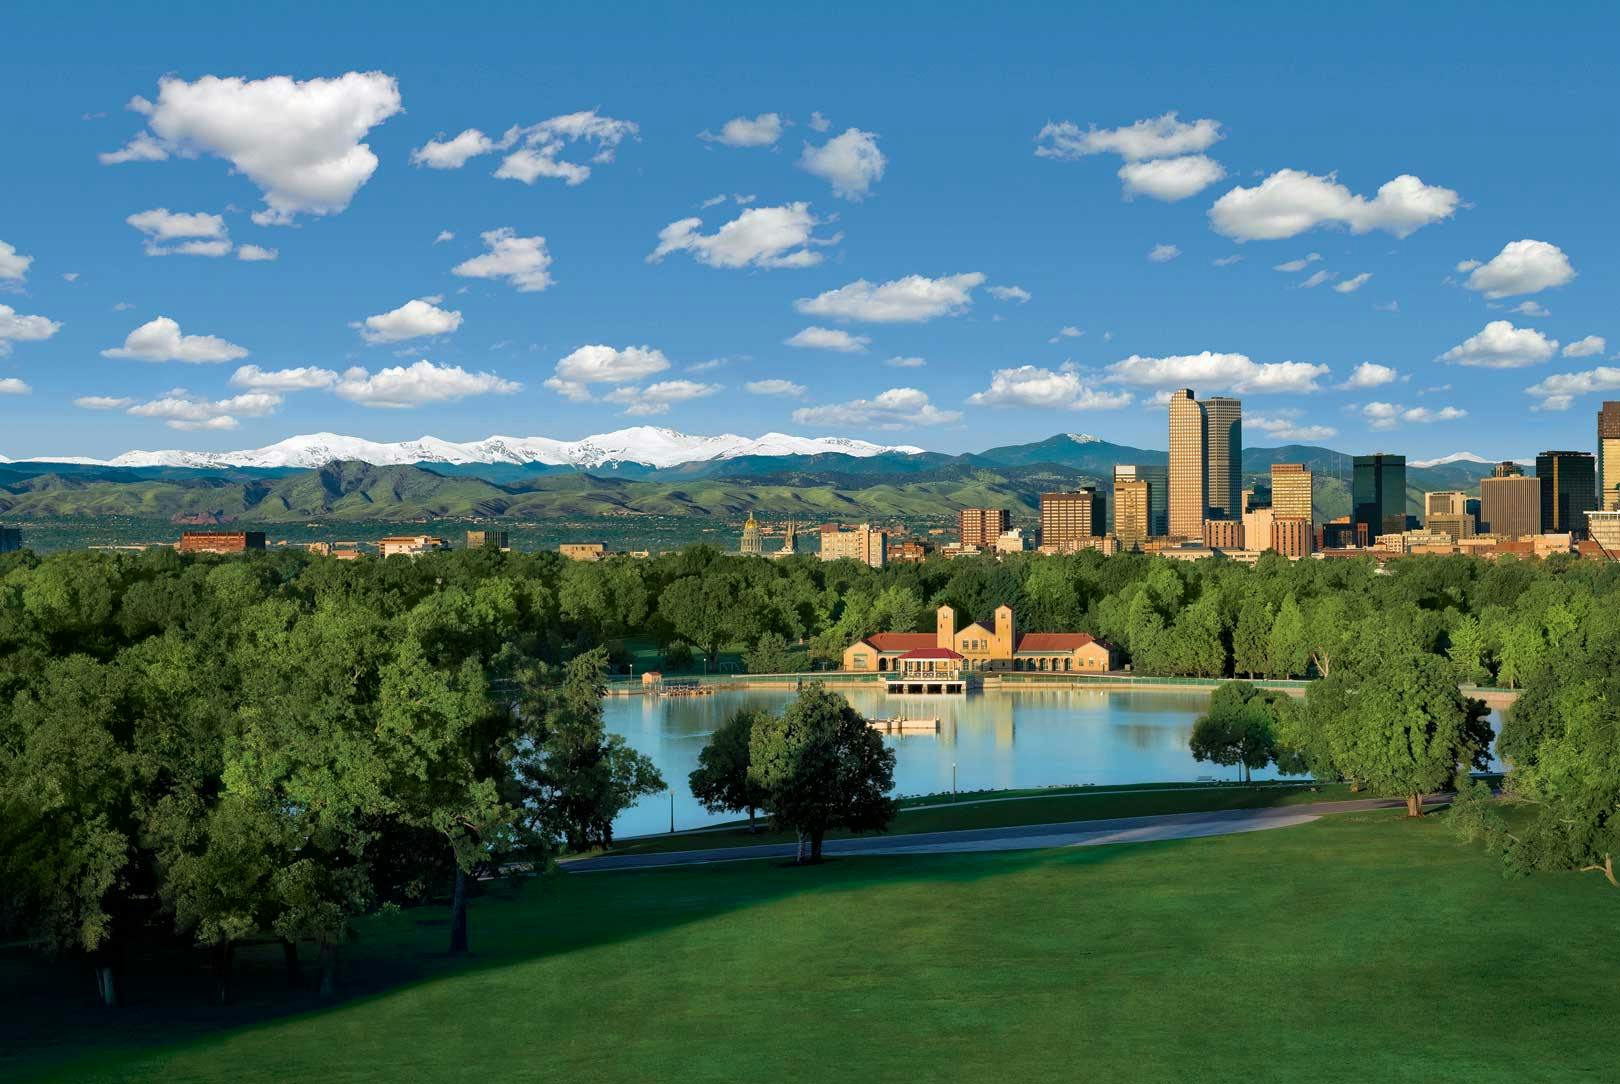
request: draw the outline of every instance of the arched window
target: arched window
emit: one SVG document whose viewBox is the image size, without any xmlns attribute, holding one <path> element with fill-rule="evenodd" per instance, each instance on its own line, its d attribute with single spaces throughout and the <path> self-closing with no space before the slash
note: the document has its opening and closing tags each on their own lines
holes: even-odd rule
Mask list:
<svg viewBox="0 0 1620 1084">
<path fill-rule="evenodd" d="M 1071 656 L 1064 659 L 1064 671 L 1072 671 L 1073 667 L 1073 660 Z"/>
<path fill-rule="evenodd" d="M 880 657 L 878 661 L 878 671 L 884 671 L 888 670 L 888 660 L 884 658 Z"/>
</svg>

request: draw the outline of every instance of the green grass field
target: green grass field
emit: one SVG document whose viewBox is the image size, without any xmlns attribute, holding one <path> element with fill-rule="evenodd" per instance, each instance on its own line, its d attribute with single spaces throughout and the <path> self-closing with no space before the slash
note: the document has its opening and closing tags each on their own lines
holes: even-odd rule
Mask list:
<svg viewBox="0 0 1620 1084">
<path fill-rule="evenodd" d="M 288 1001 L 267 962 L 247 966 L 234 1007 L 208 1008 L 202 968 L 144 990 L 131 979 L 128 1007 L 108 1015 L 91 1006 L 89 977 L 6 961 L 0 1078 L 88 1081 L 781 1081 L 1088 1080 L 1109 1081 L 1549 1081 L 1614 1079 L 1613 1018 L 1620 895 L 1596 877 L 1564 874 L 1505 880 L 1495 859 L 1457 841 L 1441 814 L 1413 822 L 1385 812 L 1334 816 L 1302 827 L 1220 838 L 1046 852 L 839 860 L 808 870 L 755 862 L 635 873 L 553 876 L 474 905 L 472 961 L 444 959 L 442 911 L 378 916 L 347 954 L 350 1000 L 331 1006 Z"/>
</svg>

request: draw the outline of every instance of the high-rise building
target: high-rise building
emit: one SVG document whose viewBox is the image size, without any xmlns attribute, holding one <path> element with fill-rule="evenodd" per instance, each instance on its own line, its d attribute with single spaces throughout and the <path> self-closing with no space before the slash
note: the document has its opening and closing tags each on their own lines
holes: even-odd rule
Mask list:
<svg viewBox="0 0 1620 1084">
<path fill-rule="evenodd" d="M 1106 498 L 1093 487 L 1084 487 L 1074 492 L 1043 493 L 1041 497 L 1041 543 L 1043 547 L 1054 546 L 1061 552 L 1066 552 L 1080 545 L 1085 540 L 1106 536 Z"/>
<path fill-rule="evenodd" d="M 1620 402 L 1605 400 L 1597 416 L 1597 476 L 1599 508 L 1606 510 L 1620 509 Z"/>
<path fill-rule="evenodd" d="M 1303 517 L 1274 517 L 1270 538 L 1270 548 L 1290 560 L 1302 559 L 1313 551 L 1314 534 L 1310 519 Z M 1250 540 L 1250 548 L 1259 548 L 1256 541 Z"/>
<path fill-rule="evenodd" d="M 1516 474 L 1503 474 L 1481 480 L 1480 529 L 1503 540 L 1516 540 L 1540 533 L 1540 483 L 1538 479 Z"/>
<path fill-rule="evenodd" d="M 1598 545 L 1603 554 L 1611 560 L 1620 560 L 1620 509 L 1595 511 L 1588 514 L 1588 530 L 1590 539 Z"/>
<path fill-rule="evenodd" d="M 1406 463 L 1404 455 L 1380 454 L 1354 456 L 1352 491 L 1352 522 L 1366 526 L 1369 539 L 1388 533 L 1402 533 L 1406 528 Z"/>
<path fill-rule="evenodd" d="M 1540 484 L 1540 532 L 1546 534 L 1569 532 L 1583 537 L 1586 529 L 1586 513 L 1597 508 L 1597 487 L 1593 453 L 1571 451 L 1547 451 L 1537 455 L 1535 476 Z"/>
<path fill-rule="evenodd" d="M 1129 550 L 1138 547 L 1153 535 L 1151 528 L 1152 483 L 1144 479 L 1131 477 L 1121 477 L 1116 473 L 1113 496 L 1114 522 L 1114 533 L 1123 549 Z"/>
<path fill-rule="evenodd" d="M 1286 519 L 1303 519 L 1309 523 L 1313 516 L 1313 473 L 1301 464 L 1277 463 L 1270 467 L 1271 487 L 1271 506 L 1274 517 Z"/>
<path fill-rule="evenodd" d="M 1468 498 L 1466 494 L 1460 491 L 1431 491 L 1424 494 L 1425 519 L 1437 515 L 1451 516 L 1464 514 Z"/>
<path fill-rule="evenodd" d="M 1207 519 L 1203 526 L 1203 544 L 1212 549 L 1237 550 L 1243 549 L 1245 544 L 1244 527 L 1242 520 L 1218 519 Z"/>
<path fill-rule="evenodd" d="M 1142 480 L 1148 482 L 1148 537 L 1161 537 L 1169 534 L 1169 477 L 1167 464 L 1135 465 L 1115 465 L 1113 477 L 1116 489 L 1122 480 Z"/>
<path fill-rule="evenodd" d="M 1524 471 L 1515 461 L 1501 461 L 1493 467 L 1493 477 L 1500 478 L 1522 476 Z"/>
<path fill-rule="evenodd" d="M 837 525 L 826 525 L 820 531 L 820 559 L 827 561 L 846 558 L 860 561 L 872 567 L 883 568 L 887 562 L 887 537 L 886 532 L 863 525 L 847 530 L 840 529 Z"/>
<path fill-rule="evenodd" d="M 1465 538 L 1472 538 L 1475 534 L 1475 522 L 1473 514 L 1463 513 L 1452 514 L 1440 512 L 1436 512 L 1426 516 L 1424 526 L 1430 533 L 1444 533 L 1454 541 Z"/>
<path fill-rule="evenodd" d="M 1212 397 L 1202 403 L 1205 419 L 1206 519 L 1238 520 L 1241 516 L 1242 454 L 1241 400 L 1225 397 Z"/>
<path fill-rule="evenodd" d="M 0 553 L 7 553 L 19 551 L 22 547 L 20 528 L 0 527 Z"/>
<path fill-rule="evenodd" d="M 1245 511 L 1242 519 L 1243 533 L 1246 549 L 1264 550 L 1269 545 L 1273 532 L 1274 516 L 1271 507 L 1252 507 Z"/>
<path fill-rule="evenodd" d="M 1208 505 L 1208 480 L 1206 470 L 1206 426 L 1204 410 L 1191 389 L 1180 389 L 1171 394 L 1168 405 L 1169 423 L 1169 458 L 1167 470 L 1168 492 L 1167 510 L 1169 535 L 1185 539 L 1201 538 Z"/>
<path fill-rule="evenodd" d="M 739 552 L 744 555 L 764 555 L 764 542 L 762 530 L 751 511 L 744 525 L 740 542 Z"/>
<path fill-rule="evenodd" d="M 958 512 L 959 532 L 959 542 L 963 545 L 971 545 L 986 549 L 993 548 L 998 538 L 1012 527 L 1010 510 L 998 508 L 963 508 Z"/>
<path fill-rule="evenodd" d="M 506 551 L 510 549 L 509 532 L 505 530 L 486 530 L 467 530 L 466 535 L 466 545 L 468 549 L 490 548 Z"/>
</svg>

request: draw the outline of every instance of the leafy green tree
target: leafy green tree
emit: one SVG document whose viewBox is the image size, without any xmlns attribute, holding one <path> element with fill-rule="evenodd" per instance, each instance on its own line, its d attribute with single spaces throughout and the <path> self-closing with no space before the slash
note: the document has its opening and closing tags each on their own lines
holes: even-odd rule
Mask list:
<svg viewBox="0 0 1620 1084">
<path fill-rule="evenodd" d="M 778 674 L 799 672 L 807 668 L 808 658 L 804 653 L 793 651 L 785 638 L 777 632 L 765 632 L 751 649 L 744 654 L 744 664 L 750 674 Z"/>
<path fill-rule="evenodd" d="M 812 682 L 780 716 L 768 716 L 755 722 L 750 740 L 750 777 L 763 790 L 773 825 L 794 831 L 799 837 L 798 862 L 820 862 L 825 832 L 838 827 L 855 832 L 884 830 L 895 815 L 895 803 L 887 794 L 892 789 L 895 753 L 841 695 L 828 690 L 822 682 Z"/>
<path fill-rule="evenodd" d="M 755 812 L 764 806 L 767 795 L 761 786 L 750 775 L 750 745 L 755 725 L 768 717 L 769 713 L 756 709 L 740 709 L 733 712 L 714 733 L 699 755 L 699 767 L 688 776 L 691 793 L 710 812 L 747 812 L 750 832 L 754 830 Z"/>
<path fill-rule="evenodd" d="M 660 615 L 680 639 L 687 641 L 703 652 L 710 666 L 716 666 L 721 649 L 734 638 L 736 630 L 736 602 L 731 583 L 719 576 L 691 576 L 676 580 L 665 587 L 659 597 L 658 608 Z"/>
<path fill-rule="evenodd" d="M 1293 595 L 1289 593 L 1279 609 L 1269 637 L 1267 650 L 1268 676 L 1285 678 L 1305 675 L 1309 661 L 1309 652 L 1303 613 Z"/>
<path fill-rule="evenodd" d="M 1233 671 L 1251 678 L 1269 670 L 1269 640 L 1274 617 L 1270 604 L 1259 594 L 1249 594 L 1241 605 L 1236 626 L 1233 633 Z"/>
<path fill-rule="evenodd" d="M 1195 759 L 1225 766 L 1241 766 L 1246 781 L 1252 780 L 1252 770 L 1265 768 L 1278 754 L 1277 719 L 1270 695 L 1247 682 L 1229 681 L 1222 684 L 1212 693 L 1209 709 L 1195 723 L 1188 743 Z"/>
<path fill-rule="evenodd" d="M 1223 637 L 1225 631 L 1216 594 L 1211 590 L 1179 614 L 1169 634 L 1171 649 L 1177 662 L 1174 668 L 1176 672 L 1205 677 L 1220 677 L 1226 672 L 1227 653 Z"/>
<path fill-rule="evenodd" d="M 1448 654 L 1456 670 L 1459 682 L 1464 684 L 1479 685 L 1489 680 L 1490 674 L 1486 661 L 1488 646 L 1484 627 L 1477 617 L 1470 615 L 1460 618 L 1450 632 L 1450 646 Z"/>
</svg>

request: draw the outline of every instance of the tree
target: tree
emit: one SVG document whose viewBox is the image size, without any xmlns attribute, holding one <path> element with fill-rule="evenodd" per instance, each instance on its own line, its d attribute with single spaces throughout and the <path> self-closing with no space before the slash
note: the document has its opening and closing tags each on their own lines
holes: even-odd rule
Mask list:
<svg viewBox="0 0 1620 1084">
<path fill-rule="evenodd" d="M 762 635 L 751 650 L 744 654 L 744 662 L 747 672 L 757 674 L 775 674 L 792 673 L 805 670 L 809 661 L 804 653 L 791 650 L 786 638 L 775 632 L 767 632 Z"/>
<path fill-rule="evenodd" d="M 1267 656 L 1269 676 L 1286 678 L 1305 675 L 1309 657 L 1305 625 L 1303 614 L 1293 595 L 1289 593 L 1279 609 L 1268 640 Z"/>
<path fill-rule="evenodd" d="M 1269 640 L 1274 617 L 1270 604 L 1259 594 L 1249 594 L 1240 608 L 1233 636 L 1233 671 L 1251 678 L 1269 670 Z"/>
<path fill-rule="evenodd" d="M 713 575 L 683 577 L 669 584 L 659 596 L 658 612 L 679 638 L 690 643 L 703 652 L 711 667 L 717 663 L 720 650 L 734 636 L 736 600 L 732 585 L 724 577 Z"/>
<path fill-rule="evenodd" d="M 1477 685 L 1489 680 L 1490 673 L 1485 660 L 1488 647 L 1484 628 L 1477 617 L 1470 615 L 1461 618 L 1451 630 L 1449 656 L 1456 669 L 1459 683 Z"/>
<path fill-rule="evenodd" d="M 750 743 L 755 726 L 770 714 L 761 710 L 739 709 L 731 714 L 715 732 L 699 755 L 699 767 L 688 776 L 691 793 L 710 812 L 747 812 L 750 832 L 754 830 L 755 812 L 764 805 L 767 796 L 762 786 L 750 776 Z"/>
<path fill-rule="evenodd" d="M 1252 780 L 1252 769 L 1264 769 L 1278 754 L 1277 722 L 1271 695 L 1245 681 L 1230 681 L 1219 685 L 1212 694 L 1208 711 L 1195 722 L 1189 741 L 1189 747 L 1195 759 L 1225 766 L 1237 765 L 1243 769 L 1246 782 Z"/>
<path fill-rule="evenodd" d="M 839 827 L 855 832 L 885 830 L 897 808 L 887 793 L 892 789 L 895 753 L 841 695 L 828 690 L 822 682 L 813 682 L 779 715 L 756 720 L 750 742 L 750 777 L 763 790 L 773 826 L 793 830 L 799 837 L 798 863 L 820 862 L 825 832 Z"/>
<path fill-rule="evenodd" d="M 1179 672 L 1202 677 L 1219 677 L 1225 674 L 1227 655 L 1223 637 L 1224 628 L 1216 594 L 1212 589 L 1178 615 L 1169 634 L 1170 649 L 1176 664 L 1173 668 Z"/>
</svg>

